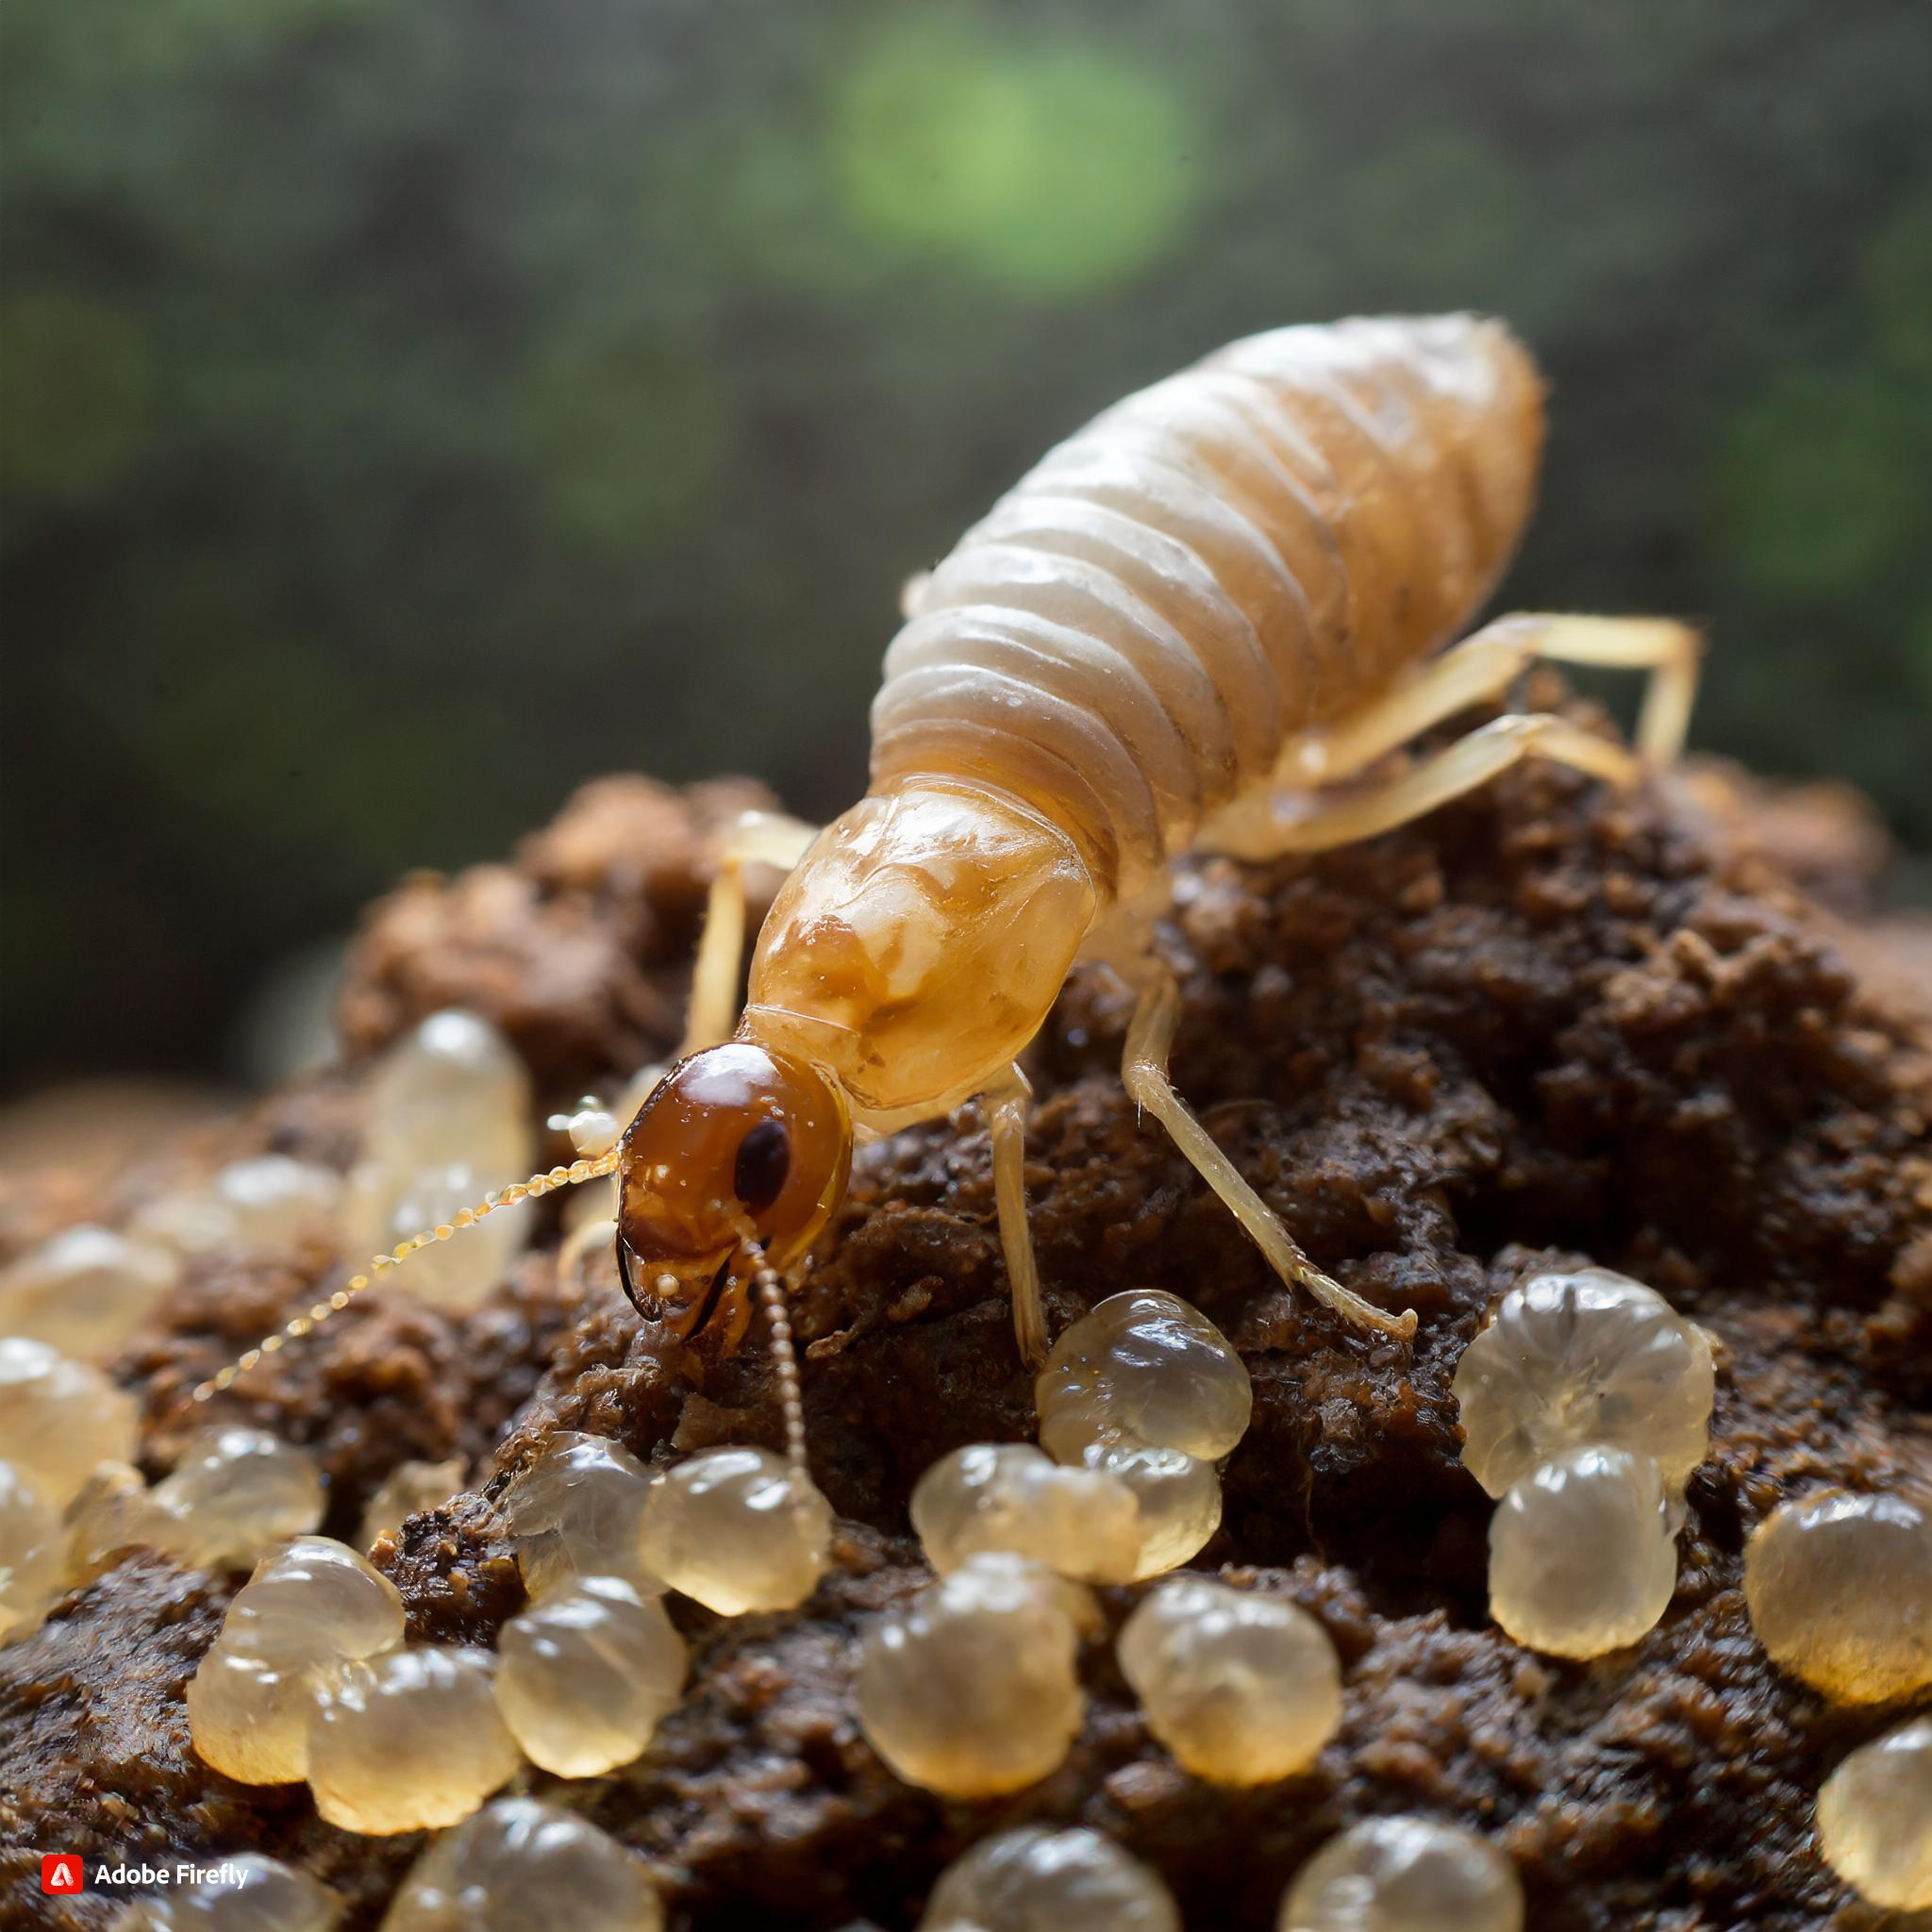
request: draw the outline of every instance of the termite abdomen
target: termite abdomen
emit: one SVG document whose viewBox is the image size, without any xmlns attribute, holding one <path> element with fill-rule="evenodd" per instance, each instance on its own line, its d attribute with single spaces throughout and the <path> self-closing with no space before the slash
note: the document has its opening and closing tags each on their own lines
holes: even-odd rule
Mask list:
<svg viewBox="0 0 1932 1932">
<path fill-rule="evenodd" d="M 1217 806 L 1267 779 L 1287 741 L 1359 708 L 1457 629 L 1491 589 L 1526 521 L 1541 437 L 1541 385 L 1527 356 L 1501 325 L 1467 316 L 1283 330 L 1247 340 L 1108 410 L 1045 458 L 921 585 L 908 624 L 891 645 L 874 714 L 874 789 L 916 776 L 955 776 L 1003 787 L 1037 805 L 1080 842 L 1103 891 L 1130 899 Z"/>
</svg>

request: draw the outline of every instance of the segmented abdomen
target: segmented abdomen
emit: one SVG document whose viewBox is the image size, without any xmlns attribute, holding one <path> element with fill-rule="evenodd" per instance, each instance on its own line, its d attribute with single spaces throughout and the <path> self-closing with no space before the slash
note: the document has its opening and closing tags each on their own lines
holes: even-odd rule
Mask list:
<svg viewBox="0 0 1932 1932">
<path fill-rule="evenodd" d="M 1541 383 L 1527 353 L 1497 322 L 1457 315 L 1288 328 L 1243 340 L 1107 410 L 1029 471 L 918 588 L 912 616 L 891 645 L 873 715 L 873 789 L 914 774 L 980 777 L 1028 799 L 1076 837 L 1108 887 L 1124 889 L 1190 841 L 1202 818 L 1245 787 L 1269 782 L 1287 741 L 1359 705 L 1468 622 L 1507 562 L 1528 515 L 1542 432 Z"/>
</svg>

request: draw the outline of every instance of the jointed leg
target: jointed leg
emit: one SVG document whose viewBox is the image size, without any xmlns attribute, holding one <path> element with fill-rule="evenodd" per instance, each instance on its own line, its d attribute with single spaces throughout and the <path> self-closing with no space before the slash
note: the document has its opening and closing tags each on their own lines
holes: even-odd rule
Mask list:
<svg viewBox="0 0 1932 1932">
<path fill-rule="evenodd" d="M 1045 1323 L 1036 1259 L 1026 1212 L 1024 1172 L 1025 1124 L 1031 1091 L 1018 1066 L 1014 1066 L 1004 1082 L 982 1096 L 991 1130 L 995 1197 L 1001 1239 L 1008 1278 L 1016 1341 L 1024 1362 L 1036 1367 L 1047 1353 Z"/>
<path fill-rule="evenodd" d="M 1167 1069 L 1178 1012 L 1178 988 L 1170 970 L 1152 961 L 1128 1031 L 1123 1064 L 1123 1081 L 1130 1097 L 1160 1122 L 1186 1158 L 1232 1213 L 1283 1280 L 1300 1284 L 1355 1324 L 1407 1338 L 1415 1332 L 1417 1318 L 1412 1310 L 1396 1317 L 1373 1306 L 1317 1269 L 1291 1237 L 1282 1221 L 1242 1176 L 1171 1084 Z"/>
<path fill-rule="evenodd" d="M 816 828 L 780 814 L 746 812 L 724 837 L 708 896 L 707 912 L 695 961 L 683 1053 L 688 1054 L 729 1038 L 737 1020 L 738 992 L 745 941 L 746 910 L 743 874 L 749 865 L 762 863 L 789 873 L 816 835 Z"/>
<path fill-rule="evenodd" d="M 1635 730 L 1636 749 L 1654 767 L 1674 763 L 1683 752 L 1699 681 L 1704 640 L 1696 628 L 1670 620 L 1551 615 L 1525 619 L 1527 624 L 1543 625 L 1537 647 L 1538 655 L 1554 661 L 1615 668 L 1647 669 L 1650 673 Z"/>
<path fill-rule="evenodd" d="M 1636 782 L 1643 769 L 1635 755 L 1553 714 L 1506 714 L 1394 778 L 1331 800 L 1309 801 L 1307 794 L 1268 793 L 1221 819 L 1202 848 L 1257 860 L 1327 849 L 1374 837 L 1409 822 L 1478 787 L 1531 755 L 1550 758 L 1622 787 Z"/>
<path fill-rule="evenodd" d="M 1699 675 L 1703 640 L 1694 628 L 1668 620 L 1519 613 L 1496 620 L 1438 658 L 1384 698 L 1302 747 L 1302 760 L 1285 765 L 1283 778 L 1323 784 L 1348 776 L 1471 705 L 1497 698 L 1537 659 L 1651 672 L 1636 734 L 1638 750 L 1652 766 L 1673 763 L 1682 751 Z"/>
</svg>

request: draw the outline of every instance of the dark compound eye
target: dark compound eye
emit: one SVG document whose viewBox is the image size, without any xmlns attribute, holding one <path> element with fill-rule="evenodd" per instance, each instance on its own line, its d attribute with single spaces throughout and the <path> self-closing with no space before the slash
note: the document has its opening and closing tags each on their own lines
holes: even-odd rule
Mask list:
<svg viewBox="0 0 1932 1932">
<path fill-rule="evenodd" d="M 785 1184 L 791 1165 L 789 1136 L 783 1122 L 768 1118 L 749 1130 L 741 1143 L 734 1163 L 734 1191 L 741 1202 L 754 1213 L 762 1212 L 776 1200 Z"/>
</svg>

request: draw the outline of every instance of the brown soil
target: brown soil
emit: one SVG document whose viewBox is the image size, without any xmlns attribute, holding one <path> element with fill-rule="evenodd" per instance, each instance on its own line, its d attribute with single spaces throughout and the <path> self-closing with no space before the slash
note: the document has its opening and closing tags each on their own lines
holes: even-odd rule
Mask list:
<svg viewBox="0 0 1932 1932">
<path fill-rule="evenodd" d="M 1263 1932 L 1294 1868 L 1334 1829 L 1366 1813 L 1421 1808 L 1493 1834 L 1519 1864 L 1537 1932 L 1875 1926 L 1815 1860 L 1808 1820 L 1822 1777 L 1883 1720 L 1838 1713 L 1772 1671 L 1749 1631 L 1739 1586 L 1743 1537 L 1779 1496 L 1827 1476 L 1878 1486 L 1924 1476 L 1932 1458 L 1932 1032 L 1924 945 L 1857 924 L 1879 846 L 1843 797 L 1778 802 L 1713 769 L 1627 803 L 1541 768 L 1374 846 L 1273 867 L 1188 866 L 1166 939 L 1189 988 L 1176 1076 L 1322 1264 L 1380 1302 L 1422 1314 L 1413 1347 L 1363 1338 L 1278 1285 L 1159 1133 L 1139 1124 L 1114 1076 L 1124 1009 L 1103 981 L 1076 976 L 1038 1048 L 1029 1190 L 1054 1324 L 1124 1287 L 1156 1283 L 1193 1298 L 1238 1341 L 1255 1379 L 1254 1426 L 1227 1466 L 1225 1525 L 1204 1557 L 1293 1597 L 1326 1624 L 1346 1664 L 1346 1725 L 1307 1776 L 1240 1795 L 1192 1782 L 1151 1741 L 1104 1642 L 1088 1652 L 1089 1722 L 1066 1765 L 1039 1787 L 994 1806 L 952 1806 L 896 1783 L 856 1731 L 850 1679 L 865 1618 L 923 1580 L 905 1505 L 918 1472 L 952 1445 L 1029 1434 L 1029 1393 L 1006 1319 L 985 1136 L 971 1113 L 868 1150 L 801 1309 L 812 1461 L 842 1521 L 838 1569 L 801 1614 L 728 1624 L 682 1606 L 695 1654 L 691 1693 L 639 1765 L 584 1785 L 532 1778 L 658 1861 L 678 1928 L 911 1928 L 936 1871 L 975 1837 L 1025 1820 L 1091 1823 L 1164 1873 L 1193 1932 Z M 546 1244 L 486 1308 L 459 1322 L 379 1291 L 238 1388 L 227 1408 L 320 1450 L 340 1533 L 397 1461 L 467 1452 L 482 1486 L 384 1550 L 420 1638 L 486 1640 L 523 1598 L 491 1508 L 506 1474 L 554 1426 L 612 1433 L 640 1453 L 781 1436 L 764 1362 L 671 1353 L 603 1277 L 561 1288 Z M 1491 1298 L 1536 1263 L 1587 1257 L 1636 1274 L 1708 1326 L 1723 1344 L 1711 1456 L 1692 1482 L 1676 1599 L 1640 1647 L 1584 1668 L 1533 1658 L 1484 1617 L 1485 1497 L 1460 1466 L 1448 1375 Z M 508 1028 L 552 1105 L 663 1052 L 674 1037 L 703 887 L 703 828 L 756 794 L 737 786 L 677 796 L 623 778 L 591 787 L 508 866 L 408 883 L 370 915 L 342 1012 L 359 1056 L 441 1004 L 474 1005 Z M 67 1600 L 37 1637 L 0 1655 L 0 1925 L 101 1927 L 108 1906 L 40 1899 L 40 1850 L 134 1858 L 265 1849 L 340 1887 L 368 1927 L 422 1840 L 353 1839 L 319 1824 L 303 1790 L 249 1790 L 207 1771 L 191 1753 L 180 1692 L 236 1585 L 139 1556 Z M 146 1399 L 153 1467 L 175 1454 L 190 1386 L 310 1295 L 328 1256 L 269 1266 L 217 1259 L 197 1271 L 166 1328 L 119 1364 Z M 76 1207 L 109 1214 L 195 1164 L 263 1145 L 344 1161 L 354 1146 L 353 1083 L 336 1075 L 270 1097 L 242 1128 L 121 1175 L 70 1177 L 7 1223 L 12 1241 Z"/>
</svg>

